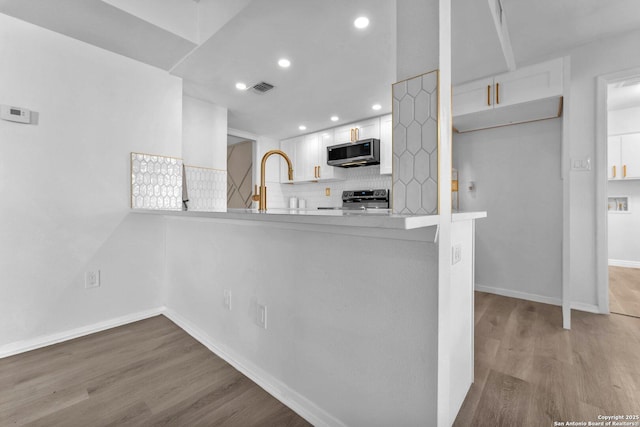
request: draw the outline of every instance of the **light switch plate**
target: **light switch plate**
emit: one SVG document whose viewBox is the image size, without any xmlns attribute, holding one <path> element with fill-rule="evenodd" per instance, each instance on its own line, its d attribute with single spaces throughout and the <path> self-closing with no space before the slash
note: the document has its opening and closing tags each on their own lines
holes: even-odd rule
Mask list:
<svg viewBox="0 0 640 427">
<path fill-rule="evenodd" d="M 591 169 L 591 161 L 590 157 L 573 157 L 575 158 L 571 158 L 571 170 L 574 171 L 590 171 Z"/>
</svg>

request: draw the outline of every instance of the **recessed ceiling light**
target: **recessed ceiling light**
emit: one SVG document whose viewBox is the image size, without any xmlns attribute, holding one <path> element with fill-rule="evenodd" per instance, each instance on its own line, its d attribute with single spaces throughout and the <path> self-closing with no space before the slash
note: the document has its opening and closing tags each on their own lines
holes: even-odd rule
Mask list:
<svg viewBox="0 0 640 427">
<path fill-rule="evenodd" d="M 340 120 L 339 119 L 339 117 L 334 115 L 335 116 L 331 116 L 330 120 L 335 122 L 336 121 Z"/>
<path fill-rule="evenodd" d="M 307 129 L 305 125 L 300 125 L 299 128 L 299 130 L 303 131 Z"/>
<path fill-rule="evenodd" d="M 373 110 L 377 110 L 376 111 L 381 109 L 382 108 L 380 104 L 374 104 L 372 107 Z"/>
<path fill-rule="evenodd" d="M 241 82 L 237 82 L 235 86 L 237 90 L 246 90 L 247 88 L 246 84 Z"/>
<path fill-rule="evenodd" d="M 285 58 L 283 58 L 278 61 L 278 65 L 283 68 L 288 68 L 291 64 L 291 62 L 287 59 Z"/>
<path fill-rule="evenodd" d="M 369 24 L 369 19 L 366 17 L 358 17 L 354 22 L 354 26 L 359 29 L 363 29 L 367 27 Z"/>
</svg>

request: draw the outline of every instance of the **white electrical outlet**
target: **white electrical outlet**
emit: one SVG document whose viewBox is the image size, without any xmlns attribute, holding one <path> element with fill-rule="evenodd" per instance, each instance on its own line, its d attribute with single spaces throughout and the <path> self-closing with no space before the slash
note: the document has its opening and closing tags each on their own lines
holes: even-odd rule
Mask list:
<svg viewBox="0 0 640 427">
<path fill-rule="evenodd" d="M 258 304 L 257 307 L 257 324 L 264 329 L 267 329 L 267 306 Z"/>
<path fill-rule="evenodd" d="M 231 291 L 225 289 L 224 292 L 224 303 L 223 301 L 224 306 L 227 310 L 231 310 L 232 304 L 231 306 L 231 301 L 232 295 Z"/>
<path fill-rule="evenodd" d="M 97 270 L 93 271 L 89 271 L 85 272 L 85 287 L 86 289 L 95 288 L 100 286 L 100 270 Z"/>
<path fill-rule="evenodd" d="M 452 247 L 452 265 L 454 265 L 461 261 L 461 254 L 462 250 L 461 248 L 461 244 L 457 244 Z"/>
</svg>

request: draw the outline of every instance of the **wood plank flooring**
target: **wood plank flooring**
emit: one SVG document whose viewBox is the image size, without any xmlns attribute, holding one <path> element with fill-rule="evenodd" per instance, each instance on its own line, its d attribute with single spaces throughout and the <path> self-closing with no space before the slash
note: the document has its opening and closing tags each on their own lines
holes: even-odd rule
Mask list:
<svg viewBox="0 0 640 427">
<path fill-rule="evenodd" d="M 261 426 L 310 426 L 307 422 L 195 340 L 165 317 L 158 316 L 152 318 L 56 345 L 0 360 L 0 426 L 17 425 L 42 426 Z"/>
<path fill-rule="evenodd" d="M 553 426 L 554 421 L 598 421 L 597 415 L 640 414 L 640 319 L 616 314 L 600 315 L 576 311 L 572 311 L 572 331 L 562 329 L 562 316 L 560 307 L 476 292 L 475 335 L 475 381 L 453 426 L 493 427 L 508 426 L 528 427 Z"/>
<path fill-rule="evenodd" d="M 610 311 L 613 313 L 625 314 L 631 316 L 640 317 L 640 269 L 619 267 L 609 267 L 609 281 Z"/>
</svg>

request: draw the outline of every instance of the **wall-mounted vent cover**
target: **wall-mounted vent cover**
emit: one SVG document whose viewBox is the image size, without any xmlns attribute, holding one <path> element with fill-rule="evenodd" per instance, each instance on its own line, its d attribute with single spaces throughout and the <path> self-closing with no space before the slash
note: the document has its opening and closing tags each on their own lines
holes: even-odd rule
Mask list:
<svg viewBox="0 0 640 427">
<path fill-rule="evenodd" d="M 268 83 L 264 82 L 262 82 L 255 84 L 251 89 L 255 92 L 261 94 L 265 93 L 269 91 L 274 88 L 274 86 Z"/>
</svg>

